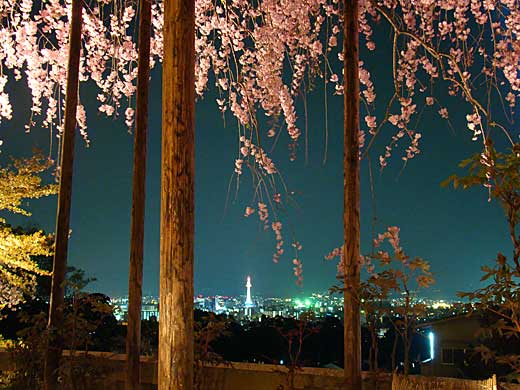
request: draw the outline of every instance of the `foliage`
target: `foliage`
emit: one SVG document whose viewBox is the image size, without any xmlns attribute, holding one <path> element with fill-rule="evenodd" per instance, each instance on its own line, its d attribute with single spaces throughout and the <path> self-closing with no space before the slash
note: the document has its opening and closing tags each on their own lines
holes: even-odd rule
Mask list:
<svg viewBox="0 0 520 390">
<path fill-rule="evenodd" d="M 19 234 L 10 227 L 6 225 L 0 225 L 0 309 L 7 307 L 12 307 L 22 301 L 25 296 L 34 294 L 36 275 L 40 275 L 44 272 L 38 268 L 36 263 L 32 260 L 32 256 L 48 256 L 51 252 L 51 244 L 49 241 L 49 237 L 40 231 L 29 234 Z"/>
<path fill-rule="evenodd" d="M 141 320 L 141 355 L 150 356 L 157 356 L 158 352 L 158 331 L 159 333 L 158 322 L 155 317 L 147 320 Z"/>
<path fill-rule="evenodd" d="M 25 296 L 33 295 L 36 283 L 36 277 L 44 273 L 37 265 L 33 258 L 35 256 L 49 256 L 52 252 L 52 239 L 41 231 L 25 232 L 10 227 L 4 219 L 0 218 L 0 309 L 13 306 L 23 300 Z M 49 168 L 50 162 L 37 155 L 24 160 L 15 160 L 12 165 L 0 169 L 0 210 L 23 215 L 30 216 L 30 212 L 22 207 L 22 203 L 28 199 L 36 199 L 56 193 L 57 189 L 55 185 L 43 185 L 40 175 Z"/>
<path fill-rule="evenodd" d="M 0 210 L 28 216 L 31 216 L 30 212 L 22 207 L 22 203 L 28 199 L 36 199 L 57 193 L 57 186 L 53 184 L 43 185 L 41 175 L 49 169 L 52 162 L 44 158 L 41 155 L 37 154 L 31 158 L 14 160 L 10 165 L 0 168 Z"/>
<path fill-rule="evenodd" d="M 218 316 L 210 312 L 205 312 L 195 323 L 194 335 L 195 349 L 194 348 L 195 360 L 198 363 L 210 363 L 214 364 L 223 362 L 222 358 L 219 354 L 215 353 L 212 344 L 219 338 L 227 335 L 227 329 L 229 322 L 227 318 L 223 316 Z"/>
<path fill-rule="evenodd" d="M 67 289 L 69 293 L 66 299 L 62 337 L 64 342 L 66 358 L 60 368 L 60 382 L 63 389 L 81 389 L 103 373 L 98 364 L 87 357 L 88 352 L 92 347 L 97 348 L 104 344 L 109 344 L 116 321 L 112 314 L 112 308 L 109 304 L 109 298 L 102 294 L 89 294 L 81 290 L 93 279 L 84 277 L 84 271 L 71 270 L 67 279 Z M 25 325 L 18 333 L 18 338 L 12 341 L 8 350 L 11 354 L 16 369 L 2 379 L 7 383 L 4 388 L 15 390 L 43 388 L 42 382 L 44 358 L 47 341 L 47 314 L 45 310 L 35 313 L 24 310 L 17 310 L 17 319 Z"/>
<path fill-rule="evenodd" d="M 287 329 L 280 327 L 277 328 L 287 345 L 287 352 L 289 359 L 285 365 L 288 369 L 286 379 L 287 377 L 287 390 L 295 390 L 295 377 L 302 368 L 302 356 L 304 341 L 310 336 L 318 332 L 318 329 L 315 325 L 315 316 L 313 312 L 305 312 L 300 314 L 299 318 L 295 322 L 293 326 Z M 282 386 L 279 390 L 283 390 Z"/>
<path fill-rule="evenodd" d="M 221 356 L 224 361 L 231 361 L 272 364 L 279 365 L 282 360 L 284 365 L 278 370 L 290 380 L 290 372 L 298 373 L 300 367 L 343 367 L 343 334 L 344 330 L 341 318 L 330 314 L 323 316 L 315 315 L 317 317 L 301 315 L 300 319 L 262 316 L 261 321 L 237 322 L 231 318 L 226 319 L 228 324 L 223 335 L 215 339 L 211 346 L 213 352 Z M 385 317 L 383 326 L 387 331 L 378 339 L 379 345 L 379 366 L 380 370 L 392 371 L 391 358 L 395 332 L 389 320 Z M 362 342 L 363 370 L 369 369 L 367 362 L 370 345 L 370 333 L 364 324 L 362 330 Z M 424 357 L 429 352 L 427 344 L 422 342 L 424 338 L 415 334 L 410 355 L 414 357 L 420 354 Z M 402 345 L 398 345 L 397 357 L 402 361 L 403 353 Z M 301 341 L 300 346 L 300 334 L 303 334 Z"/>
<path fill-rule="evenodd" d="M 25 300 L 10 308 L 4 308 L 0 313 L 0 333 L 6 338 L 12 340 L 17 340 L 19 332 L 31 326 L 31 322 L 26 319 L 41 315 L 46 316 L 48 313 L 51 285 L 51 278 L 52 260 L 52 256 L 40 256 L 33 258 L 39 268 L 44 272 L 36 277 L 35 295 L 27 296 Z M 95 280 L 94 278 L 86 277 L 84 271 L 71 266 L 66 270 L 65 296 L 66 310 L 70 311 L 74 296 L 77 296 L 77 291 L 81 291 L 87 284 Z M 107 338 L 104 345 L 107 346 L 112 345 Z M 108 298 L 100 295 L 100 299 L 104 299 L 108 304 Z M 109 327 L 106 331 L 113 332 L 113 327 Z M 100 344 L 97 340 L 95 344 Z"/>
<path fill-rule="evenodd" d="M 512 257 L 508 259 L 503 253 L 498 253 L 493 265 L 482 267 L 483 274 L 481 281 L 488 285 L 475 291 L 458 293 L 462 297 L 468 298 L 473 304 L 476 310 L 488 313 L 487 323 L 484 323 L 483 344 L 475 349 L 486 364 L 509 367 L 509 379 L 518 379 L 520 375 L 520 356 L 516 348 L 507 348 L 507 345 L 517 345 L 517 341 L 520 336 L 520 233 L 518 229 L 520 218 L 520 144 L 516 144 L 507 152 L 498 152 L 492 143 L 488 141 L 486 151 L 461 162 L 460 167 L 465 168 L 468 172 L 467 176 L 460 177 L 454 174 L 442 184 L 447 185 L 452 183 L 455 188 L 460 187 L 465 189 L 475 186 L 484 186 L 488 188 L 490 199 L 498 202 L 503 208 L 508 226 L 513 249 Z M 505 344 L 496 341 L 500 339 L 507 340 Z"/>
<path fill-rule="evenodd" d="M 419 257 L 410 258 L 400 246 L 399 227 L 389 227 L 387 232 L 379 235 L 374 241 L 374 245 L 377 249 L 386 239 L 392 248 L 392 252 L 380 250 L 368 257 L 369 261 L 377 261 L 382 270 L 375 274 L 370 275 L 368 282 L 373 284 L 382 292 L 388 291 L 400 302 L 392 309 L 393 313 L 389 313 L 388 317 L 391 321 L 397 333 L 403 342 L 404 352 L 404 373 L 408 374 L 410 361 L 409 354 L 414 333 L 417 328 L 417 320 L 426 312 L 426 306 L 417 299 L 420 290 L 430 287 L 434 282 L 429 263 Z M 395 346 L 393 354 L 395 356 Z"/>
<path fill-rule="evenodd" d="M 378 235 L 373 242 L 374 249 L 372 253 L 360 257 L 360 264 L 365 267 L 368 274 L 367 279 L 361 283 L 358 295 L 361 309 L 364 313 L 368 328 L 371 333 L 370 367 L 377 369 L 377 333 L 383 323 L 383 317 L 391 322 L 396 332 L 392 355 L 394 362 L 391 367 L 395 369 L 395 363 L 398 337 L 402 340 L 404 352 L 404 371 L 406 375 L 409 370 L 409 354 L 418 319 L 426 312 L 426 306 L 417 299 L 420 291 L 429 287 L 435 282 L 428 262 L 419 257 L 411 257 L 405 253 L 400 243 L 399 228 L 391 225 L 384 233 Z M 344 260 L 342 248 L 336 248 L 325 258 L 330 260 L 336 257 L 340 258 L 338 265 L 338 279 L 343 281 Z M 396 306 L 382 305 L 392 298 L 399 302 Z M 343 291 L 344 286 L 334 286 L 331 290 L 332 292 Z M 385 243 L 390 247 L 390 251 L 381 248 Z"/>
<path fill-rule="evenodd" d="M 195 322 L 194 337 L 194 383 L 195 389 L 200 389 L 207 388 L 208 384 L 208 380 L 203 371 L 203 365 L 226 364 L 222 356 L 215 352 L 213 345 L 216 340 L 227 335 L 227 329 L 229 322 L 225 316 L 219 316 L 209 312 L 205 312 L 199 316 Z M 212 388 L 216 388 L 216 383 L 210 383 Z"/>
</svg>

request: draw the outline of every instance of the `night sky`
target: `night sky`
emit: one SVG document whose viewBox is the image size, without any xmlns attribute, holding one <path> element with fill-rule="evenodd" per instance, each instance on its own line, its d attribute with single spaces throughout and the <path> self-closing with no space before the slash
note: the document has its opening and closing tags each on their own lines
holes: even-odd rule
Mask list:
<svg viewBox="0 0 520 390">
<path fill-rule="evenodd" d="M 253 293 L 281 296 L 324 291 L 335 283 L 336 263 L 324 261 L 324 255 L 342 243 L 342 157 L 342 97 L 328 98 L 329 134 L 329 151 L 326 165 L 322 165 L 325 138 L 324 123 L 325 114 L 323 88 L 318 88 L 308 96 L 309 162 L 305 163 L 303 141 L 296 162 L 288 162 L 287 135 L 282 136 L 273 155 L 291 190 L 295 192 L 299 207 L 292 207 L 283 219 L 285 242 L 289 244 L 292 233 L 303 245 L 304 286 L 300 288 L 295 285 L 289 246 L 277 265 L 272 262 L 275 241 L 272 232 L 263 232 L 256 216 L 243 218 L 244 207 L 251 201 L 251 189 L 247 182 L 243 183 L 237 199 L 226 205 L 228 182 L 233 171 L 237 145 L 236 122 L 228 115 L 225 126 L 211 93 L 196 105 L 196 168 L 195 291 L 204 295 L 244 293 L 246 275 L 252 275 Z M 474 289 L 479 285 L 480 265 L 490 262 L 499 250 L 509 255 L 510 247 L 505 220 L 497 203 L 487 203 L 487 193 L 484 188 L 465 191 L 441 188 L 439 183 L 456 171 L 458 161 L 479 150 L 480 144 L 471 141 L 471 134 L 464 126 L 464 114 L 455 115 L 461 104 L 458 99 L 449 98 L 447 106 L 452 114 L 453 130 L 431 110 L 422 115 L 422 152 L 402 170 L 402 148 L 397 149 L 387 168 L 380 174 L 377 159 L 393 129 L 388 128 L 372 152 L 379 233 L 392 224 L 400 226 L 403 247 L 409 255 L 422 257 L 430 261 L 437 282 L 428 296 L 452 298 L 456 291 Z M 87 86 L 82 91 L 81 100 L 86 104 L 91 145 L 88 149 L 81 138 L 77 137 L 71 224 L 72 234 L 69 246 L 69 264 L 83 269 L 99 280 L 89 288 L 112 296 L 126 294 L 128 281 L 133 136 L 127 132 L 122 120 L 114 121 L 96 113 L 95 91 Z M 161 93 L 160 68 L 152 72 L 148 161 L 144 286 L 144 294 L 158 294 L 159 252 Z M 33 146 L 47 152 L 49 145 L 49 132 L 37 128 L 25 135 L 23 127 L 29 112 L 29 92 L 18 86 L 14 98 L 14 119 L 1 125 L 0 136 L 4 141 L 0 158 L 3 164 L 9 156 L 29 156 Z M 34 225 L 53 232 L 57 197 L 31 202 L 32 218 L 7 216 L 12 224 Z M 362 254 L 370 249 L 373 213 L 369 186 L 367 162 L 362 163 L 361 219 Z M 391 65 L 386 51 L 380 50 L 363 58 L 373 72 L 378 98 L 385 98 L 385 91 L 390 90 Z"/>
</svg>

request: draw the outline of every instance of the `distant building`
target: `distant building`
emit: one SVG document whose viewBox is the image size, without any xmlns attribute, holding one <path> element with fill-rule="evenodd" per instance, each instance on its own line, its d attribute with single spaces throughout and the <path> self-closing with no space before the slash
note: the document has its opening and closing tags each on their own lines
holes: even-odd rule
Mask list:
<svg viewBox="0 0 520 390">
<path fill-rule="evenodd" d="M 153 318 L 157 320 L 159 319 L 159 309 L 158 305 L 154 304 L 144 304 L 146 305 L 142 305 L 141 315 L 141 319 L 144 320 L 149 320 Z"/>
<path fill-rule="evenodd" d="M 436 321 L 420 325 L 425 331 L 430 343 L 430 358 L 423 362 L 421 369 L 421 374 L 424 375 L 440 377 L 461 377 L 462 375 L 460 368 L 464 362 L 466 352 L 474 348 L 481 328 L 480 318 L 475 315 L 471 316 L 461 315 Z"/>
<path fill-rule="evenodd" d="M 218 314 L 220 314 L 226 312 L 226 305 L 223 297 L 221 296 L 215 296 L 214 301 L 214 312 Z"/>
<path fill-rule="evenodd" d="M 194 298 L 194 307 L 195 309 L 204 310 L 208 310 L 208 308 L 206 304 L 206 299 L 202 296 L 198 296 Z"/>
<path fill-rule="evenodd" d="M 149 320 L 153 318 L 158 320 L 159 316 L 159 306 L 158 301 L 153 297 L 143 297 L 141 309 L 141 320 Z M 114 315 L 117 321 L 125 324 L 128 320 L 128 298 L 126 297 L 113 299 L 111 302 L 114 308 Z"/>
<path fill-rule="evenodd" d="M 125 322 L 127 321 L 128 311 L 128 305 L 125 301 L 125 303 L 113 304 L 114 306 L 114 315 L 117 321 L 121 322 Z"/>
<path fill-rule="evenodd" d="M 251 317 L 253 313 L 253 309 L 254 305 L 253 300 L 252 302 L 251 291 L 252 285 L 250 276 L 247 276 L 246 283 L 246 291 L 245 310 L 245 314 L 247 317 Z"/>
</svg>

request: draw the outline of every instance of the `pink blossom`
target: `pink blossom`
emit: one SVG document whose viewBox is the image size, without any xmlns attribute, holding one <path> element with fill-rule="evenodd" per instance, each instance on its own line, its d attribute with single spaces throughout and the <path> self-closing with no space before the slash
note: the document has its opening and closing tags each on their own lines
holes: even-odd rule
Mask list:
<svg viewBox="0 0 520 390">
<path fill-rule="evenodd" d="M 439 110 L 438 112 L 440 116 L 444 119 L 448 119 L 448 117 L 449 117 L 447 108 L 444 107 L 440 109 Z"/>
<path fill-rule="evenodd" d="M 247 217 L 251 215 L 255 212 L 255 209 L 249 206 L 247 206 L 245 210 L 244 216 Z"/>
</svg>

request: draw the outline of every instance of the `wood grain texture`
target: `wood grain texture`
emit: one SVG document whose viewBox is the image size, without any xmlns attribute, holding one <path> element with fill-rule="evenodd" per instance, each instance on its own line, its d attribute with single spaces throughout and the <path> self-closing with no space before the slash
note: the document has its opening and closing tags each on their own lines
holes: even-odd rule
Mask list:
<svg viewBox="0 0 520 390">
<path fill-rule="evenodd" d="M 360 196 L 359 173 L 359 122 L 360 118 L 359 75 L 358 0 L 344 0 L 344 97 L 344 259 L 345 263 L 344 286 L 344 353 L 345 389 L 352 390 L 361 390 L 361 335 L 359 299 L 360 277 L 359 254 L 360 248 Z"/>
<path fill-rule="evenodd" d="M 138 58 L 138 68 L 134 144 L 132 205 L 129 280 L 128 319 L 126 344 L 127 360 L 127 375 L 126 390 L 140 390 L 140 369 L 141 323 L 142 291 L 143 267 L 144 239 L 146 172 L 148 117 L 149 84 L 150 72 L 150 46 L 151 24 L 151 0 L 139 0 Z"/>
<path fill-rule="evenodd" d="M 66 271 L 67 267 L 68 243 L 70 228 L 70 217 L 72 186 L 74 154 L 74 144 L 78 98 L 79 63 L 80 61 L 82 14 L 82 0 L 72 0 L 71 8 L 72 8 L 69 33 L 70 41 L 68 60 L 64 123 L 64 130 L 62 136 L 58 201 L 55 236 L 55 251 L 53 261 L 53 268 L 48 323 L 47 327 L 49 336 L 48 343 L 45 353 L 44 372 L 44 389 L 49 390 L 58 389 L 58 371 L 62 349 L 62 330 Z"/>
<path fill-rule="evenodd" d="M 193 295 L 194 227 L 194 111 L 195 107 L 194 78 L 194 0 L 164 0 L 164 49 L 163 72 L 161 207 L 160 272 L 160 305 L 158 383 L 158 390 L 193 390 Z"/>
</svg>

